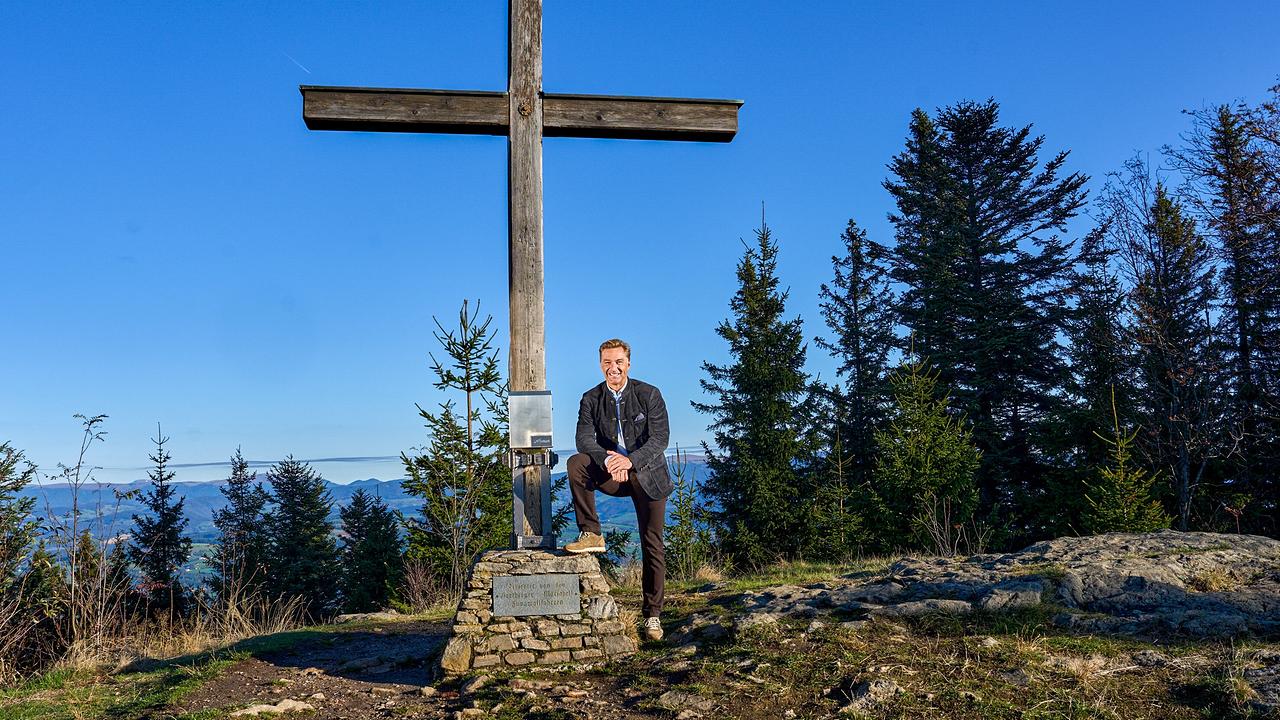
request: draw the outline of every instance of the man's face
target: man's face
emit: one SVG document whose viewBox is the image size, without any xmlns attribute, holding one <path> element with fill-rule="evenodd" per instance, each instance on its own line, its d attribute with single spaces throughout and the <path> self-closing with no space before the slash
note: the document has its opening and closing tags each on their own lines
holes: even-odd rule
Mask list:
<svg viewBox="0 0 1280 720">
<path fill-rule="evenodd" d="M 627 381 L 630 363 L 625 350 L 621 348 L 608 348 L 600 352 L 600 364 L 607 384 L 610 389 L 617 391 L 623 388 Z"/>
</svg>

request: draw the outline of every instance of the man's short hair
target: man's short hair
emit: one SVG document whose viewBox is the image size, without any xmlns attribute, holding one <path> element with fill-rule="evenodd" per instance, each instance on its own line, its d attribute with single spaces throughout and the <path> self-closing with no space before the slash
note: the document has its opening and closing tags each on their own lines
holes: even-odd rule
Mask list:
<svg viewBox="0 0 1280 720">
<path fill-rule="evenodd" d="M 601 344 L 599 350 L 600 356 L 602 356 L 605 349 L 622 348 L 624 351 L 628 360 L 630 360 L 630 347 L 628 343 L 618 338 L 614 338 L 605 341 Z"/>
</svg>

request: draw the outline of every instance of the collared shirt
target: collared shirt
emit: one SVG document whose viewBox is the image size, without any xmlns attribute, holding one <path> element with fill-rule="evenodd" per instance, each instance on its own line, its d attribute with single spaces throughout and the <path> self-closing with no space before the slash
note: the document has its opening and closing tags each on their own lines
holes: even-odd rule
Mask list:
<svg viewBox="0 0 1280 720">
<path fill-rule="evenodd" d="M 627 386 L 626 382 L 621 389 L 615 391 L 606 384 L 606 388 L 612 395 L 615 401 L 616 416 L 618 421 L 617 432 L 617 452 L 622 455 L 627 456 L 628 452 L 626 447 L 622 425 L 622 419 L 621 402 L 623 394 Z"/>
</svg>

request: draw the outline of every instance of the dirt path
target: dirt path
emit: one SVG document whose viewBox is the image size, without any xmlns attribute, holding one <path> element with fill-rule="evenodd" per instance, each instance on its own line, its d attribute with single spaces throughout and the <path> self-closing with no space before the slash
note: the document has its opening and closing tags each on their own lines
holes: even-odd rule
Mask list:
<svg viewBox="0 0 1280 720">
<path fill-rule="evenodd" d="M 239 662 L 185 698 L 180 707 L 172 709 L 175 714 L 215 709 L 235 709 L 254 704 L 275 704 L 286 698 L 304 702 L 316 708 L 315 718 L 351 718 L 374 717 L 393 709 L 435 709 L 433 699 L 422 695 L 420 689 L 428 683 L 428 658 L 446 641 L 448 628 L 446 623 L 408 621 L 366 629 L 347 630 L 337 629 L 314 640 L 308 640 L 281 651 L 264 653 Z"/>
<path fill-rule="evenodd" d="M 547 673 L 544 679 L 497 681 L 469 679 L 467 683 L 435 677 L 431 661 L 446 640 L 449 626 L 443 622 L 404 621 L 371 628 L 334 631 L 277 652 L 266 652 L 238 662 L 157 717 L 221 710 L 224 715 L 255 704 L 275 705 L 287 700 L 305 703 L 314 709 L 304 716 L 318 720 L 354 720 L 362 718 L 449 718 L 477 716 L 494 717 L 526 717 L 553 720 L 651 717 L 634 706 L 641 694 L 608 674 Z M 290 717 L 265 714 L 260 717 Z"/>
</svg>

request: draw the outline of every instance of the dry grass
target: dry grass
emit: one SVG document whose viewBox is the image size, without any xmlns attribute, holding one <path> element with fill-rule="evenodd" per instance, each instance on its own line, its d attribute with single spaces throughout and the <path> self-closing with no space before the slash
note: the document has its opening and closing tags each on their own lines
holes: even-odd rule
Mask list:
<svg viewBox="0 0 1280 720">
<path fill-rule="evenodd" d="M 725 575 L 721 568 L 707 563 L 702 563 L 693 574 L 693 581 L 701 583 L 716 582 L 720 582 L 725 579 Z"/>
<path fill-rule="evenodd" d="M 1082 656 L 1071 656 L 1049 655 L 1043 663 L 1046 668 L 1059 673 L 1067 675 L 1081 683 L 1087 683 L 1104 672 L 1118 667 L 1107 658 L 1096 654 Z"/>
<path fill-rule="evenodd" d="M 1229 590 L 1237 586 L 1235 579 L 1231 574 L 1223 570 L 1214 568 L 1197 573 L 1187 580 L 1187 586 L 1198 592 L 1219 592 Z"/>
<path fill-rule="evenodd" d="M 305 626 L 303 604 L 299 599 L 272 602 L 263 598 L 254 598 L 244 603 L 216 609 L 202 608 L 193 618 L 172 624 L 163 621 L 137 622 L 120 626 L 118 632 L 73 643 L 57 666 L 75 671 L 93 671 L 104 668 L 117 671 L 143 659 L 164 659 L 197 654 L 227 646 L 247 638 L 293 630 Z"/>
<path fill-rule="evenodd" d="M 640 620 L 640 613 L 635 609 L 627 605 L 619 605 L 619 621 L 623 624 L 624 630 L 632 639 L 639 643 L 638 627 Z"/>
</svg>

